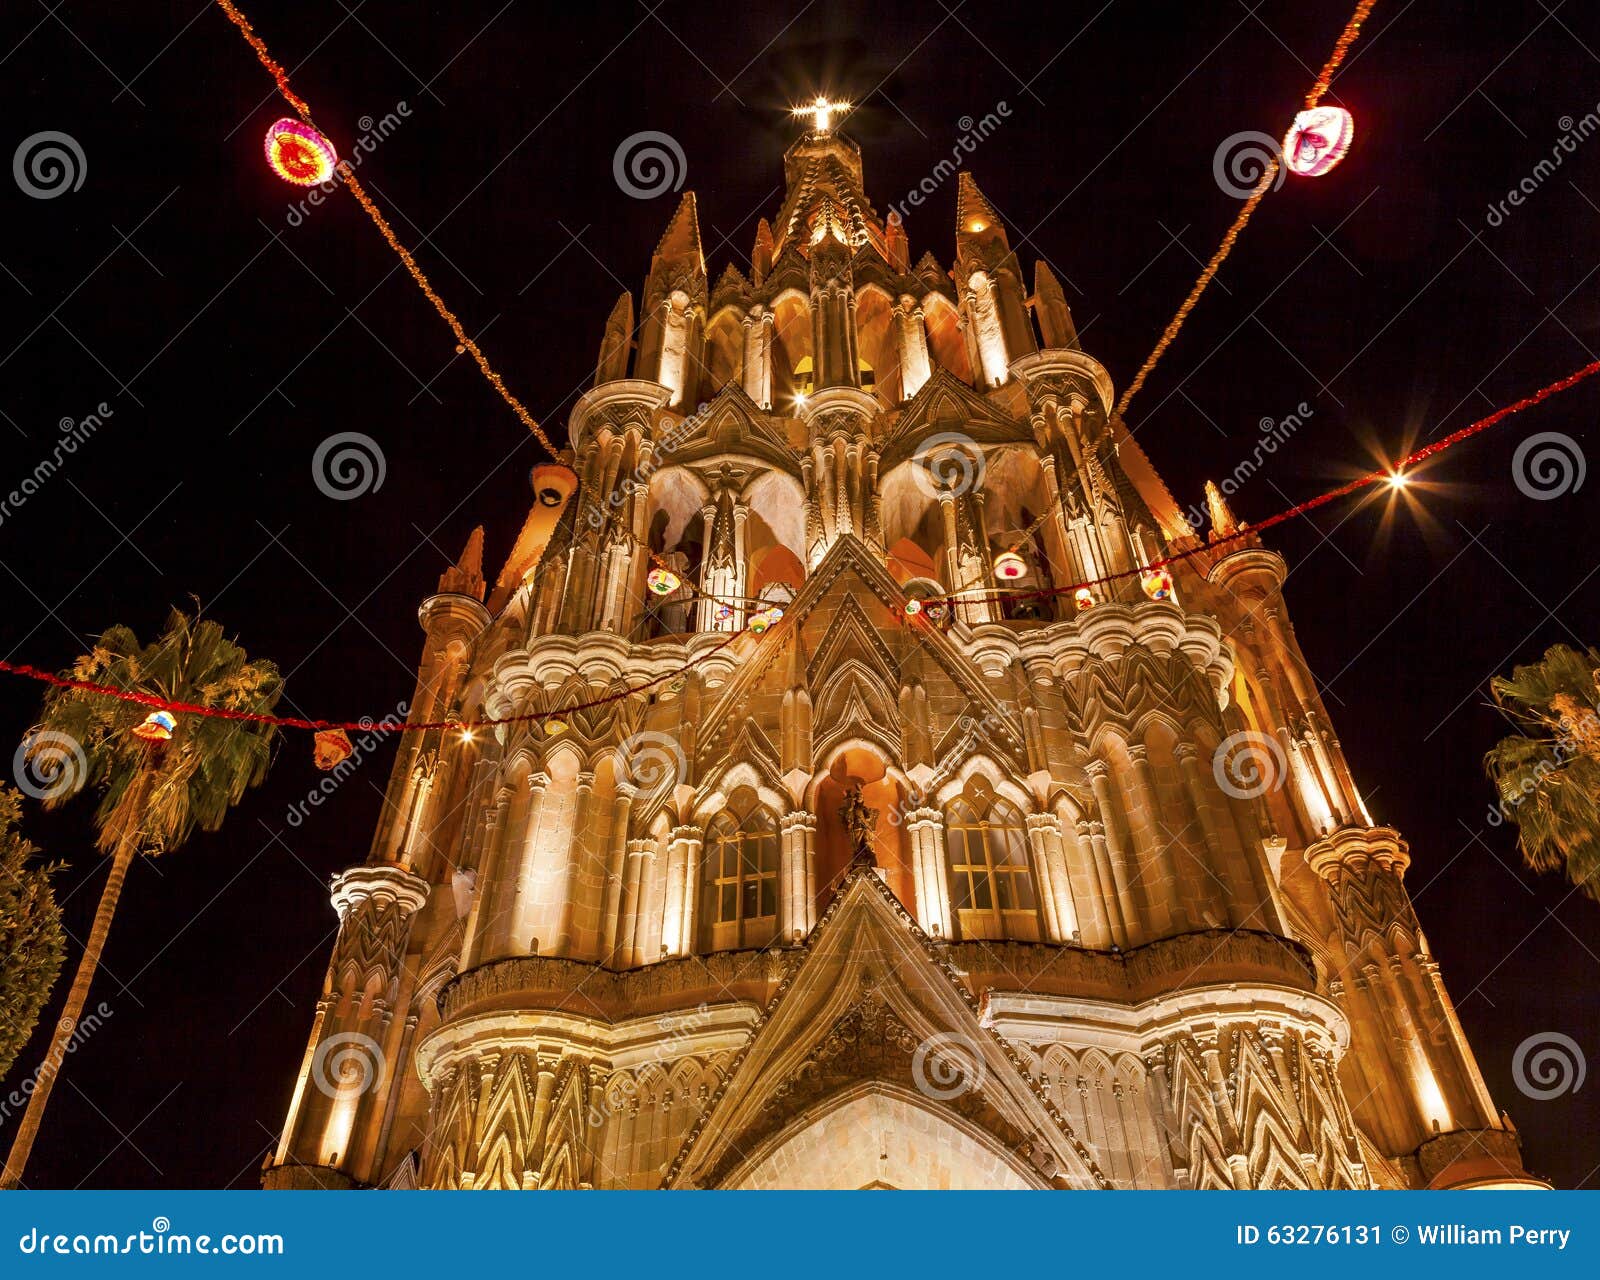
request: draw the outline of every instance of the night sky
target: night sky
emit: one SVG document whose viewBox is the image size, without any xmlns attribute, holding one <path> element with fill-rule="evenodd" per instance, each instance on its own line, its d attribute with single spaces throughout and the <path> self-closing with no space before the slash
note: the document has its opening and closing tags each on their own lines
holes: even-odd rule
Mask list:
<svg viewBox="0 0 1600 1280">
<path fill-rule="evenodd" d="M 5 152 L 39 131 L 70 134 L 88 162 L 81 188 L 38 200 L 3 180 L 2 490 L 54 449 L 61 420 L 112 411 L 90 441 L 0 526 L 0 656 L 58 668 L 113 622 L 153 637 L 170 605 L 195 597 L 251 650 L 289 673 L 285 710 L 326 717 L 382 716 L 410 696 L 420 644 L 415 608 L 481 521 L 493 574 L 527 511 L 535 443 L 474 370 L 347 193 L 291 219 L 299 192 L 267 171 L 261 135 L 286 109 L 233 27 L 205 0 L 120 6 L 16 0 L 0 18 Z M 844 128 L 863 147 L 868 194 L 883 212 L 950 154 L 969 117 L 1010 110 L 968 160 L 1028 269 L 1044 255 L 1064 284 L 1085 345 L 1125 385 L 1239 206 L 1212 178 L 1217 147 L 1244 130 L 1280 135 L 1346 18 L 1347 4 L 1264 3 L 814 4 L 255 3 L 245 9 L 345 149 L 365 117 L 401 119 L 358 172 L 515 391 L 560 439 L 573 398 L 590 384 L 603 323 L 622 289 L 638 290 L 676 195 L 637 200 L 618 189 L 612 156 L 631 134 L 659 130 L 682 146 L 714 278 L 729 259 L 746 269 L 757 219 L 778 208 L 789 104 L 822 89 L 863 103 Z M 1183 506 L 1252 452 L 1260 420 L 1311 409 L 1305 425 L 1233 499 L 1241 518 L 1259 518 L 1466 422 L 1595 358 L 1600 332 L 1600 136 L 1578 142 L 1519 208 L 1488 214 L 1600 101 L 1600 15 L 1584 4 L 1474 6 L 1382 0 L 1329 100 L 1354 112 L 1358 138 L 1341 168 L 1270 194 L 1189 326 L 1131 410 L 1130 424 Z M 1411 841 L 1410 890 L 1494 1097 L 1522 1130 L 1528 1167 L 1562 1185 L 1596 1185 L 1600 1084 L 1541 1101 L 1513 1083 L 1513 1055 L 1528 1037 L 1560 1032 L 1600 1060 L 1600 905 L 1523 869 L 1509 827 L 1491 828 L 1481 758 L 1505 726 L 1486 702 L 1486 680 L 1558 642 L 1600 642 L 1596 479 L 1549 501 L 1523 496 L 1511 475 L 1518 440 L 1552 430 L 1593 451 L 1600 384 L 1590 384 L 1445 456 L 1423 474 L 1416 506 L 1332 507 L 1270 536 L 1293 567 L 1286 591 L 1298 633 L 1373 813 Z M 365 856 L 391 757 L 387 748 L 297 829 L 285 815 L 320 780 L 299 733 L 221 831 L 133 870 L 92 1001 L 113 1010 L 58 1083 L 27 1180 L 38 1187 L 251 1187 L 286 1110 L 333 935 L 327 877 Z M 27 833 L 60 860 L 69 930 L 83 937 L 103 877 L 84 800 L 51 815 L 28 803 Z M 387 470 L 381 490 L 333 502 L 312 483 L 311 456 L 327 436 L 357 429 L 380 441 Z M 905 217 L 913 254 L 952 258 L 954 179 Z M 0 676 L 0 734 L 8 758 L 38 706 L 36 685 Z M 38 1035 L 4 1090 L 38 1062 Z"/>
</svg>

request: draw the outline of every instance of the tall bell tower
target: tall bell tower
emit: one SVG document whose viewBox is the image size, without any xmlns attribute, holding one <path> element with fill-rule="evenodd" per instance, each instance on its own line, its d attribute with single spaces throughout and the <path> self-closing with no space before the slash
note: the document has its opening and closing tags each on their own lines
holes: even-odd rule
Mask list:
<svg viewBox="0 0 1600 1280">
<path fill-rule="evenodd" d="M 721 1187 L 1347 1188 L 1538 1184 L 1521 1170 L 1515 1132 L 1490 1099 L 1404 885 L 1409 863 L 1432 855 L 1370 817 L 1287 616 L 1284 565 L 1208 487 L 1209 541 L 1203 541 L 1113 410 L 1112 378 L 1082 347 L 1058 276 L 1039 260 L 1030 291 L 1000 208 L 965 170 L 955 175 L 952 265 L 912 254 L 906 227 L 867 199 L 860 148 L 837 130 L 844 108 L 819 101 L 783 158 L 785 198 L 758 226 L 748 262 L 708 274 L 694 193 L 683 195 L 651 257 L 642 292 L 618 299 L 601 336 L 595 383 L 571 411 L 568 453 L 535 471 L 528 520 L 492 584 L 483 575 L 481 530 L 418 611 L 425 638 L 411 718 L 402 740 L 370 855 L 332 885 L 340 928 L 280 1143 L 263 1176 L 267 1187 L 592 1188 Z M 1176 549 L 1194 553 L 1164 573 L 1143 570 Z"/>
</svg>

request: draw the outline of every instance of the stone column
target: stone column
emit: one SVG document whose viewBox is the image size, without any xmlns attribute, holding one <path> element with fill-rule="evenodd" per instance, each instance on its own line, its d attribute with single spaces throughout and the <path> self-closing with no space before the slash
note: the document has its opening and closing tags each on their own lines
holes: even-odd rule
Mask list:
<svg viewBox="0 0 1600 1280">
<path fill-rule="evenodd" d="M 1116 802 L 1111 790 L 1108 763 L 1096 759 L 1085 766 L 1100 815 L 1101 835 L 1105 845 L 1117 904 L 1123 925 L 1123 946 L 1136 945 L 1146 939 L 1146 928 L 1134 891 L 1137 869 L 1115 823 Z"/>
<path fill-rule="evenodd" d="M 610 835 L 611 845 L 606 868 L 601 915 L 602 943 L 601 959 L 603 963 L 616 963 L 618 947 L 626 944 L 626 936 L 622 929 L 622 923 L 627 854 L 629 846 L 628 827 L 632 803 L 637 789 L 625 782 L 618 781 L 613 805 Z"/>
<path fill-rule="evenodd" d="M 796 810 L 782 816 L 780 821 L 782 856 L 780 875 L 780 904 L 778 936 L 785 943 L 797 943 L 808 935 L 815 922 L 814 843 L 816 824 L 814 815 L 804 810 Z"/>
<path fill-rule="evenodd" d="M 912 859 L 918 915 L 925 931 L 936 939 L 950 940 L 954 937 L 953 913 L 945 867 L 945 843 L 943 814 L 937 807 L 922 807 L 907 813 L 907 827 L 912 839 Z"/>
<path fill-rule="evenodd" d="M 701 846 L 704 834 L 699 826 L 685 825 L 673 829 L 669 837 L 669 846 L 664 924 L 662 944 L 664 955 L 681 956 L 694 953 L 695 919 L 698 908 Z"/>
<path fill-rule="evenodd" d="M 1048 940 L 1056 942 L 1071 942 L 1078 931 L 1078 921 L 1065 864 L 1060 820 L 1053 813 L 1028 814 L 1026 823 Z"/>
<path fill-rule="evenodd" d="M 928 350 L 924 313 L 910 296 L 901 296 L 896 312 L 903 398 L 908 400 L 914 397 L 931 376 L 932 369 Z"/>
<path fill-rule="evenodd" d="M 577 904 L 584 888 L 581 868 L 586 855 L 585 842 L 589 832 L 589 812 L 593 795 L 594 773 L 586 771 L 577 775 L 572 826 L 560 875 L 553 886 L 552 897 L 556 917 L 559 921 L 554 944 L 549 953 L 570 957 L 573 953 Z"/>
</svg>

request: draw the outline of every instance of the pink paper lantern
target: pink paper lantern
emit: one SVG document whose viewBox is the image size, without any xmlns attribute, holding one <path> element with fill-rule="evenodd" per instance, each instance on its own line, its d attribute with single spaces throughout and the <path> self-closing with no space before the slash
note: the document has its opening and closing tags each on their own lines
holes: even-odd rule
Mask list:
<svg viewBox="0 0 1600 1280">
<path fill-rule="evenodd" d="M 1353 118 L 1349 112 L 1339 107 L 1319 106 L 1298 113 L 1283 142 L 1283 162 L 1290 171 L 1300 176 L 1313 177 L 1325 174 L 1339 163 L 1347 152 L 1353 137 Z"/>
</svg>

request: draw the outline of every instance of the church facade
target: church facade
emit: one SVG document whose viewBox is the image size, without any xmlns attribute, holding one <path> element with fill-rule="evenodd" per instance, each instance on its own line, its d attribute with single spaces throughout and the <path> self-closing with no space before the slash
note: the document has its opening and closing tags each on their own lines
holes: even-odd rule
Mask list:
<svg viewBox="0 0 1600 1280">
<path fill-rule="evenodd" d="M 758 230 L 749 268 L 708 276 L 693 194 L 685 195 L 655 251 L 641 298 L 620 298 L 602 338 L 595 383 L 570 414 L 570 453 L 534 471 L 531 512 L 502 569 L 485 579 L 481 529 L 418 612 L 425 638 L 411 723 L 402 741 L 369 857 L 333 882 L 340 927 L 279 1144 L 263 1172 L 268 1188 L 1393 1188 L 1525 1184 L 1514 1129 L 1490 1098 L 1406 890 L 1407 841 L 1369 816 L 1299 646 L 1281 593 L 1287 568 L 1208 487 L 1209 536 L 1197 532 L 1113 411 L 1111 377 L 1081 346 L 1061 286 L 1041 261 L 1029 290 L 999 214 L 961 172 L 952 267 L 910 253 L 903 226 L 868 203 L 859 148 L 822 119 L 785 153 L 786 198 Z M 1141 570 L 1175 551 L 1195 552 L 1162 573 Z"/>
</svg>

